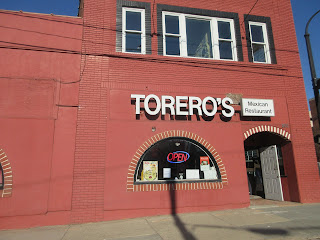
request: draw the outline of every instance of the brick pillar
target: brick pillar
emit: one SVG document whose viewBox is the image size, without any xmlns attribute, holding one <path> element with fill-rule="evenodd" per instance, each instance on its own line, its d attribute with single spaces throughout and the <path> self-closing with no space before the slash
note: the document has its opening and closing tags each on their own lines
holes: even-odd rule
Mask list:
<svg viewBox="0 0 320 240">
<path fill-rule="evenodd" d="M 108 67 L 108 58 L 100 55 L 108 51 L 108 44 L 102 44 L 108 42 L 106 29 L 108 24 L 104 0 L 86 0 L 84 3 L 84 20 L 82 52 L 82 60 L 79 95 L 79 107 L 77 125 L 73 188 L 71 222 L 76 223 L 102 221 L 104 212 L 104 188 L 105 172 L 106 150 L 107 107 Z"/>
</svg>

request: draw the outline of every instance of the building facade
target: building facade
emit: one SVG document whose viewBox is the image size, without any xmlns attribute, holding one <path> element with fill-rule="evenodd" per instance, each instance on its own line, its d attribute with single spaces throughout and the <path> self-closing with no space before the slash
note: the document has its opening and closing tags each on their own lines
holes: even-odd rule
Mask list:
<svg viewBox="0 0 320 240">
<path fill-rule="evenodd" d="M 270 199 L 307 203 L 320 201 L 320 182 L 299 57 L 290 2 L 286 0 L 258 2 L 255 6 L 251 0 L 179 1 L 84 0 L 80 2 L 79 18 L 5 11 L 0 11 L 0 19 L 7 24 L 1 31 L 1 97 L 1 147 L 2 185 L 0 202 L 1 228 L 19 228 L 42 225 L 77 223 L 119 219 L 152 215 L 249 207 L 251 194 Z"/>
</svg>

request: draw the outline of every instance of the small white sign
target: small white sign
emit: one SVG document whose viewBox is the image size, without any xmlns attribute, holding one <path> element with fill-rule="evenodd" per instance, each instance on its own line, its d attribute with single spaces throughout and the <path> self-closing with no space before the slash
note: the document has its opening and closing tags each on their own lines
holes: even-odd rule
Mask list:
<svg viewBox="0 0 320 240">
<path fill-rule="evenodd" d="M 186 169 L 186 179 L 200 179 L 199 169 Z"/>
<path fill-rule="evenodd" d="M 210 167 L 210 170 L 208 170 L 204 171 L 204 179 L 218 179 L 217 173 L 215 168 L 214 167 Z"/>
<path fill-rule="evenodd" d="M 271 117 L 275 116 L 274 105 L 274 104 L 272 99 L 254 99 L 242 98 L 241 103 L 241 112 L 242 116 L 254 116 Z"/>
<path fill-rule="evenodd" d="M 200 165 L 200 170 L 203 171 L 210 170 L 210 165 Z"/>
<path fill-rule="evenodd" d="M 171 168 L 163 168 L 163 178 L 171 178 Z"/>
</svg>

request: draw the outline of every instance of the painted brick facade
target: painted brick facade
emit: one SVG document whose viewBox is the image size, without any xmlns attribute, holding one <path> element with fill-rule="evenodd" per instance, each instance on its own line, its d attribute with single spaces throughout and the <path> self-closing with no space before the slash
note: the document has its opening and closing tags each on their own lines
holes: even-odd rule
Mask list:
<svg viewBox="0 0 320 240">
<path fill-rule="evenodd" d="M 320 183 L 302 76 L 290 2 L 289 0 L 261 1 L 249 12 L 253 4 L 251 0 L 220 0 L 192 1 L 146 0 L 142 1 L 116 0 L 83 0 L 81 4 L 81 18 L 70 19 L 63 17 L 42 16 L 25 26 L 26 30 L 35 31 L 40 21 L 45 21 L 44 26 L 50 26 L 52 36 L 45 42 L 34 40 L 34 33 L 25 36 L 25 44 L 40 46 L 43 52 L 32 52 L 32 71 L 21 69 L 20 81 L 27 76 L 32 79 L 51 79 L 33 84 L 14 85 L 13 89 L 18 89 L 15 100 L 23 98 L 19 89 L 38 88 L 43 105 L 28 104 L 23 116 L 19 116 L 19 106 L 11 108 L 9 104 L 0 104 L 0 108 L 13 109 L 9 116 L 1 116 L 2 123 L 21 128 L 21 124 L 28 124 L 35 133 L 30 144 L 26 140 L 30 135 L 29 131 L 21 142 L 22 149 L 31 148 L 28 160 L 31 165 L 41 162 L 42 173 L 32 181 L 42 181 L 41 189 L 44 193 L 37 195 L 37 207 L 31 201 L 23 204 L 14 197 L 27 193 L 15 188 L 15 184 L 26 176 L 18 160 L 22 157 L 14 152 L 15 143 L 0 137 L 0 146 L 9 157 L 14 179 L 11 198 L 1 199 L 5 210 L 1 220 L 0 228 L 14 228 L 56 224 L 92 222 L 160 214 L 170 214 L 172 209 L 172 192 L 175 192 L 175 212 L 205 211 L 249 206 L 249 198 L 244 146 L 245 142 L 262 133 L 269 133 L 282 143 L 287 179 L 282 178 L 285 200 L 305 202 L 320 202 Z M 228 61 L 162 56 L 162 34 L 160 15 L 163 9 L 186 13 L 206 14 L 210 16 L 233 16 L 237 29 L 238 61 Z M 157 141 L 169 136 L 182 136 L 199 142 L 217 158 L 222 178 L 220 182 L 136 185 L 133 177 L 138 161 L 145 150 Z M 182 117 L 169 115 L 150 117 L 143 110 L 138 117 L 130 94 L 184 96 L 190 96 L 223 98 L 227 96 L 274 100 L 276 117 L 266 118 L 241 117 L 239 103 L 234 104 L 235 114 L 231 119 L 224 119 L 220 106 L 216 115 L 210 118 L 198 116 Z M 144 8 L 146 12 L 147 30 L 147 54 L 122 53 L 122 7 Z M 248 19 L 265 19 L 272 27 L 274 50 L 271 64 L 252 63 L 249 53 L 245 20 L 249 13 Z M 8 43 L 8 49 L 2 49 L 11 60 L 24 55 L 26 49 L 11 49 Z M 2 59 L 1 76 L 11 76 L 16 69 L 7 70 Z M 56 41 L 54 34 L 64 35 L 64 41 Z M 21 17 L 29 14 L 14 13 L 13 19 Z M 44 66 L 36 64 L 38 58 L 48 64 Z M 43 150 L 31 149 L 34 145 L 41 146 Z M 10 217 L 21 216 L 9 224 Z M 33 100 L 34 95 L 28 95 L 24 98 Z M 54 32 L 66 27 L 66 32 Z M 15 119 L 9 123 L 5 119 L 10 117 Z M 0 130 L 9 136 L 8 131 L 4 128 Z M 14 83 L 6 78 L 6 85 Z M 32 221 L 25 221 L 27 214 Z M 0 17 L 8 14 L 0 11 Z M 65 85 L 60 81 L 72 82 Z M 21 209 L 30 207 L 28 212 Z M 56 50 L 49 53 L 48 48 Z M 14 39 L 3 39 L 9 42 Z"/>
<path fill-rule="evenodd" d="M 0 191 L 0 229 L 25 227 L 39 225 L 65 224 L 70 222 L 74 153 L 78 98 L 78 84 L 80 72 L 80 56 L 82 37 L 82 18 L 61 17 L 49 15 L 7 11 L 0 10 L 0 20 L 4 25 L 0 30 L 0 39 L 1 43 L 0 56 L 0 145 L 1 151 L 0 162 L 4 170 L 4 189 Z"/>
</svg>

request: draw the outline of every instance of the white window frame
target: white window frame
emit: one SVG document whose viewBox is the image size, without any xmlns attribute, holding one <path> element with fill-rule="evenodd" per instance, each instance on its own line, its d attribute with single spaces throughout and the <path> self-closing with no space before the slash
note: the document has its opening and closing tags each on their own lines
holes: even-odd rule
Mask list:
<svg viewBox="0 0 320 240">
<path fill-rule="evenodd" d="M 192 58 L 209 59 L 218 60 L 233 61 L 237 61 L 238 59 L 236 46 L 236 42 L 234 24 L 234 19 L 212 17 L 196 15 L 179 13 L 163 11 L 162 14 L 162 20 L 163 42 L 163 56 L 180 57 Z M 205 58 L 188 56 L 187 47 L 186 21 L 186 18 L 191 18 L 199 20 L 203 20 L 210 21 L 210 25 L 212 46 L 212 54 L 213 58 Z M 166 36 L 179 36 L 180 41 L 180 55 L 166 55 Z M 180 34 L 174 34 L 166 33 L 165 18 L 167 16 L 179 16 L 179 26 Z M 232 59 L 220 59 L 219 40 L 231 41 Z M 225 39 L 219 38 L 218 27 L 218 21 L 230 22 L 231 39 Z"/>
<path fill-rule="evenodd" d="M 250 40 L 252 55 L 252 61 L 256 63 L 269 64 L 271 64 L 271 60 L 269 44 L 267 31 L 266 24 L 266 23 L 259 22 L 255 22 L 249 21 Z M 262 45 L 264 46 L 264 51 L 266 62 L 254 61 L 253 44 Z M 251 27 L 252 25 L 255 26 L 261 26 L 262 28 L 263 33 L 264 43 L 258 42 L 254 42 L 252 39 Z"/>
<path fill-rule="evenodd" d="M 219 18 L 214 18 L 213 21 L 214 21 L 215 29 L 217 29 L 217 31 L 214 31 L 214 34 L 216 34 L 214 38 L 214 43 L 216 54 L 219 54 L 218 57 L 219 55 L 218 59 L 222 60 L 231 61 L 237 61 L 238 57 L 237 56 L 236 41 L 235 34 L 234 23 L 233 19 Z M 220 59 L 219 42 L 219 40 L 221 40 L 231 42 L 231 47 L 233 59 Z M 227 39 L 219 38 L 218 29 L 218 23 L 219 21 L 224 22 L 229 22 L 230 25 L 231 39 Z"/>
<path fill-rule="evenodd" d="M 126 53 L 141 54 L 146 54 L 146 39 L 145 20 L 145 9 L 133 8 L 123 7 L 122 10 L 122 52 Z M 129 33 L 137 33 L 141 34 L 141 52 L 130 52 L 126 51 L 126 34 Z M 141 14 L 141 31 L 131 30 L 127 30 L 126 27 L 126 13 L 128 12 L 140 12 Z"/>
</svg>

